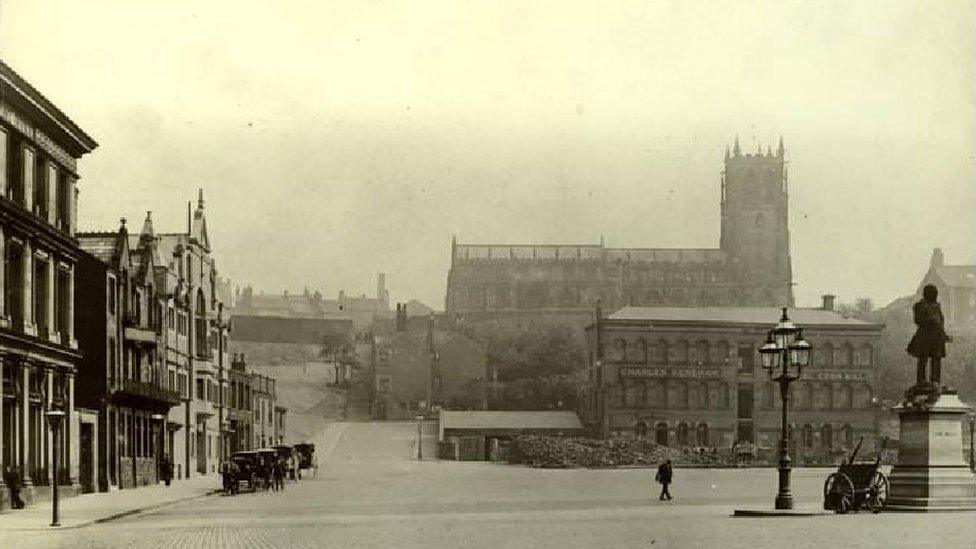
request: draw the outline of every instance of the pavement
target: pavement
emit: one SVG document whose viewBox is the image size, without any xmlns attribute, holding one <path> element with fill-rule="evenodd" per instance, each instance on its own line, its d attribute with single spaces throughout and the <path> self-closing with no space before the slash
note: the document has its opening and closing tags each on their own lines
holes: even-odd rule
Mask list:
<svg viewBox="0 0 976 549">
<path fill-rule="evenodd" d="M 658 502 L 652 470 L 548 470 L 489 463 L 416 460 L 417 425 L 410 422 L 330 423 L 315 440 L 320 467 L 318 475 L 287 483 L 284 492 L 262 492 L 204 497 L 156 508 L 114 520 L 72 529 L 17 531 L 0 528 L 0 547 L 62 548 L 149 547 L 177 548 L 244 547 L 425 547 L 717 547 L 728 548 L 795 547 L 972 547 L 976 534 L 976 513 L 909 514 L 895 513 L 763 518 L 732 517 L 733 510 L 772 508 L 777 476 L 772 469 L 675 469 L 674 502 Z M 792 478 L 798 509 L 819 510 L 822 482 L 831 469 L 797 469 Z"/>
<path fill-rule="evenodd" d="M 70 529 L 108 521 L 180 502 L 208 496 L 219 491 L 221 483 L 219 475 L 198 475 L 188 479 L 172 481 L 169 487 L 162 483 L 150 486 L 100 493 L 87 494 L 60 499 L 59 516 L 60 529 Z M 0 517 L 0 532 L 19 530 L 49 530 L 52 517 L 52 501 L 45 501 L 21 510 L 6 510 Z"/>
</svg>

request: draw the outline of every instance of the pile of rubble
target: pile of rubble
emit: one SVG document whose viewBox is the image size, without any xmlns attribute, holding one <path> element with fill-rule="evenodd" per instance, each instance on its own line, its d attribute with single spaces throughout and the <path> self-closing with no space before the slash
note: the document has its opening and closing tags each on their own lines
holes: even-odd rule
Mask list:
<svg viewBox="0 0 976 549">
<path fill-rule="evenodd" d="M 720 462 L 719 456 L 713 451 L 704 451 L 700 449 L 678 449 L 656 444 L 649 441 L 627 440 L 600 440 L 581 438 L 568 438 L 537 436 L 520 436 L 514 441 L 509 457 L 509 462 L 549 468 L 568 467 L 600 467 L 656 465 L 670 458 L 674 464 L 716 464 Z"/>
</svg>

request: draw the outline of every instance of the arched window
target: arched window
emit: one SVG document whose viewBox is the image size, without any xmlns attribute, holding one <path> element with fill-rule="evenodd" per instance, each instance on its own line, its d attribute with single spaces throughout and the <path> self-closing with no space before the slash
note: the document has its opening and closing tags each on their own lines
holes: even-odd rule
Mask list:
<svg viewBox="0 0 976 549">
<path fill-rule="evenodd" d="M 842 445 L 849 447 L 853 445 L 853 430 L 850 424 L 844 424 L 841 428 Z"/>
<path fill-rule="evenodd" d="M 636 363 L 646 364 L 648 360 L 648 346 L 646 340 L 642 339 L 638 339 L 631 347 L 628 360 Z"/>
<path fill-rule="evenodd" d="M 707 423 L 699 423 L 697 429 L 697 444 L 700 446 L 709 446 L 709 429 Z"/>
<path fill-rule="evenodd" d="M 825 448 L 831 448 L 833 445 L 833 433 L 832 428 L 830 424 L 826 424 L 821 427 L 821 446 Z"/>
<path fill-rule="evenodd" d="M 854 365 L 864 367 L 871 366 L 873 351 L 871 344 L 862 344 L 855 349 L 854 360 Z"/>
<path fill-rule="evenodd" d="M 688 424 L 682 422 L 677 425 L 676 436 L 677 442 L 679 446 L 688 446 Z"/>
<path fill-rule="evenodd" d="M 731 348 L 730 344 L 726 341 L 720 341 L 717 345 L 717 362 L 724 363 L 731 363 Z"/>
<path fill-rule="evenodd" d="M 618 338 L 614 340 L 611 357 L 612 360 L 619 361 L 625 360 L 626 356 L 627 342 L 622 338 Z"/>
<path fill-rule="evenodd" d="M 811 448 L 813 445 L 813 439 L 814 439 L 812 426 L 806 423 L 801 430 L 801 435 L 802 445 L 807 448 Z"/>
<path fill-rule="evenodd" d="M 204 354 L 204 351 L 209 349 L 208 338 L 208 325 L 206 315 L 206 301 L 202 290 L 198 290 L 197 297 L 195 321 L 196 341 L 196 351 L 198 355 Z"/>
<path fill-rule="evenodd" d="M 847 366 L 851 364 L 852 350 L 849 343 L 844 343 L 834 348 L 833 359 L 833 365 L 838 366 Z"/>
<path fill-rule="evenodd" d="M 671 353 L 668 342 L 667 340 L 661 339 L 655 347 L 655 363 L 663 365 L 671 362 Z"/>
<path fill-rule="evenodd" d="M 698 363 L 707 363 L 709 360 L 709 342 L 706 340 L 700 340 L 696 342 L 697 352 L 697 357 L 696 359 Z"/>
<path fill-rule="evenodd" d="M 647 437 L 648 427 L 646 423 L 640 420 L 635 426 L 635 436 L 637 440 L 643 440 Z"/>
<path fill-rule="evenodd" d="M 661 422 L 656 425 L 655 430 L 655 442 L 660 445 L 668 445 L 668 427 L 666 423 Z"/>
<path fill-rule="evenodd" d="M 683 364 L 687 363 L 688 357 L 688 344 L 686 340 L 679 340 L 674 346 L 674 350 L 673 352 L 674 358 L 673 362 L 677 364 Z"/>
</svg>

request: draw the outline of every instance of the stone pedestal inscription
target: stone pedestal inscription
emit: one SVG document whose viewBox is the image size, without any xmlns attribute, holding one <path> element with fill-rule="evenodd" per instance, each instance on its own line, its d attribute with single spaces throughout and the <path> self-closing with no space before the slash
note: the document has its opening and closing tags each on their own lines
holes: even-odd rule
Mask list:
<svg viewBox="0 0 976 549">
<path fill-rule="evenodd" d="M 900 422 L 900 444 L 898 464 L 893 468 L 890 476 L 891 492 L 887 506 L 888 510 L 911 511 L 976 510 L 976 479 L 963 457 L 962 436 L 962 427 L 970 408 L 961 402 L 955 394 L 938 395 L 935 401 L 905 402 L 898 410 Z"/>
</svg>

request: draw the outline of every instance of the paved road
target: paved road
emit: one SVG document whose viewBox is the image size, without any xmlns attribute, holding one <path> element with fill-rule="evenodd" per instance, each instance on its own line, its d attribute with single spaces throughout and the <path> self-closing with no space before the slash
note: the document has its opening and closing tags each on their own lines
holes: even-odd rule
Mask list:
<svg viewBox="0 0 976 549">
<path fill-rule="evenodd" d="M 17 538 L 13 546 L 48 547 L 139 547 L 193 548 L 228 547 L 582 547 L 821 547 L 828 544 L 844 547 L 971 547 L 976 535 L 976 516 L 970 513 L 925 515 L 871 514 L 781 519 L 730 518 L 733 508 L 769 508 L 775 489 L 775 474 L 769 470 L 677 470 L 674 503 L 657 502 L 649 470 L 539 470 L 493 464 L 416 461 L 416 425 L 411 423 L 351 423 L 334 425 L 317 442 L 322 467 L 317 478 L 288 485 L 283 493 L 253 493 L 231 497 L 213 496 L 112 522 L 70 531 L 35 533 Z M 816 507 L 825 470 L 796 470 L 795 481 L 800 506 Z"/>
</svg>

